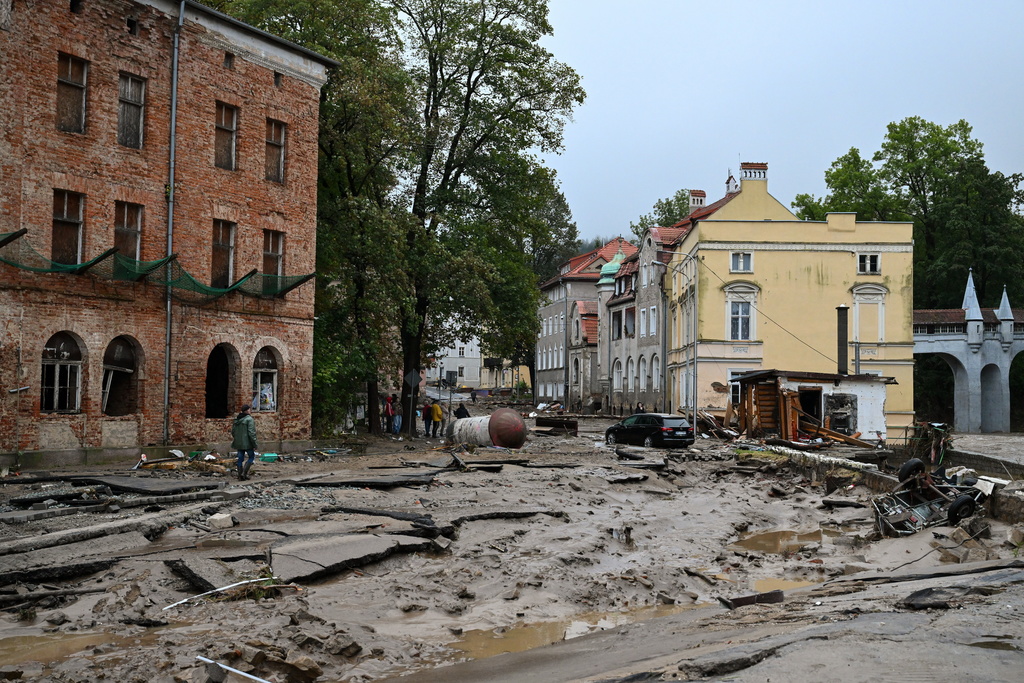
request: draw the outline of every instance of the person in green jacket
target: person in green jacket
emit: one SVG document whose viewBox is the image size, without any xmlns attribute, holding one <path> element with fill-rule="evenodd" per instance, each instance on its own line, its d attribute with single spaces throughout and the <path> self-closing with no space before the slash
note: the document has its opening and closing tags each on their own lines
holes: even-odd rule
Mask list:
<svg viewBox="0 0 1024 683">
<path fill-rule="evenodd" d="M 232 435 L 233 439 L 231 447 L 237 450 L 237 472 L 240 480 L 246 480 L 255 459 L 255 450 L 258 446 L 256 430 L 254 418 L 250 414 L 251 405 L 246 404 L 241 407 L 238 415 L 235 419 L 232 426 Z M 246 453 L 248 456 L 248 463 L 244 462 Z"/>
</svg>

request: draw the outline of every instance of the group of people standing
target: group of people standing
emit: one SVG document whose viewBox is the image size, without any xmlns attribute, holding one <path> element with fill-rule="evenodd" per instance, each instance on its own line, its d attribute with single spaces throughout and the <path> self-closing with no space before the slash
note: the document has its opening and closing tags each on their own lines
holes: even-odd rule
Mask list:
<svg viewBox="0 0 1024 683">
<path fill-rule="evenodd" d="M 452 419 L 452 412 L 449 405 L 437 400 L 428 400 L 424 404 L 421 411 L 417 411 L 417 415 L 422 418 L 424 425 L 424 436 L 437 438 L 439 431 L 443 436 L 448 422 Z M 395 393 L 385 398 L 382 409 L 381 418 L 383 431 L 387 434 L 400 434 L 402 429 L 404 412 L 399 397 Z M 461 402 L 453 414 L 456 419 L 470 417 L 469 412 Z"/>
<path fill-rule="evenodd" d="M 385 399 L 382 413 L 383 429 L 386 434 L 400 434 L 403 422 L 403 417 L 404 413 L 401 402 L 396 394 L 392 394 Z"/>
</svg>

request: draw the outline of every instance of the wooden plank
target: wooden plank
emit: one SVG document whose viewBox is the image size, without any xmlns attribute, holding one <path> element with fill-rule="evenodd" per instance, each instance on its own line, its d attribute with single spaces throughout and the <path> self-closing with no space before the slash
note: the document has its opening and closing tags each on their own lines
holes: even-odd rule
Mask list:
<svg viewBox="0 0 1024 683">
<path fill-rule="evenodd" d="M 800 428 L 805 431 L 813 434 L 817 434 L 846 443 L 864 448 L 874 448 L 875 444 L 863 441 L 813 424 L 805 421 L 800 421 Z"/>
</svg>

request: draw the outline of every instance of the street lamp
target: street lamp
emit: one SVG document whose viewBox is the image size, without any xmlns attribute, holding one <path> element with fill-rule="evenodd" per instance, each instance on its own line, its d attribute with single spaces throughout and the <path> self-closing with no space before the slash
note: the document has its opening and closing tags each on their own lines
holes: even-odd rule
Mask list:
<svg viewBox="0 0 1024 683">
<path fill-rule="evenodd" d="M 689 344 L 685 345 L 690 373 L 689 396 L 686 397 L 689 403 L 691 411 L 691 426 L 696 434 L 697 426 L 697 409 L 698 394 L 697 375 L 698 313 L 699 260 L 692 254 L 662 251 L 657 254 L 665 254 L 683 259 L 683 263 L 675 266 L 659 261 L 653 261 L 653 265 L 680 274 L 687 278 L 687 284 L 692 283 L 692 291 L 689 297 L 691 312 L 690 322 L 691 338 Z M 663 337 L 664 376 L 663 383 L 667 385 L 668 363 L 668 355 L 667 340 L 669 336 L 666 332 Z M 665 318 L 663 329 L 667 332 L 669 328 L 668 301 L 668 295 L 663 285 L 662 290 L 664 302 L 663 306 Z M 692 274 L 687 272 L 687 265 L 692 266 Z"/>
</svg>

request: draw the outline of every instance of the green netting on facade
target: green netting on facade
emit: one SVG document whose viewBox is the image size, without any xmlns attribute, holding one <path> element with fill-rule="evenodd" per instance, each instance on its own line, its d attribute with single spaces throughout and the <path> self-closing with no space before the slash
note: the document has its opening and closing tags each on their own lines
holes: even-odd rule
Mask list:
<svg viewBox="0 0 1024 683">
<path fill-rule="evenodd" d="M 27 231 L 23 229 L 12 233 L 0 233 L 0 261 L 21 269 L 39 273 L 57 273 L 78 274 L 86 272 L 103 279 L 121 281 L 145 281 L 158 285 L 171 286 L 174 298 L 191 303 L 207 303 L 236 290 L 251 296 L 268 297 L 280 297 L 315 277 L 315 273 L 306 275 L 292 276 L 265 275 L 253 270 L 225 289 L 213 287 L 200 282 L 177 263 L 177 254 L 151 261 L 141 261 L 125 257 L 112 248 L 87 262 L 68 264 L 52 261 L 35 250 L 28 241 L 22 238 Z"/>
<path fill-rule="evenodd" d="M 172 296 L 180 300 L 193 303 L 202 303 L 214 300 L 239 288 L 257 272 L 253 270 L 227 288 L 218 288 L 207 285 L 199 281 L 174 260 L 169 262 L 150 273 L 146 276 L 147 281 L 154 284 L 169 285 L 172 289 Z"/>
<path fill-rule="evenodd" d="M 243 293 L 255 296 L 268 297 L 279 297 L 315 277 L 315 273 L 306 275 L 292 276 L 281 276 L 258 273 L 242 283 L 240 289 Z"/>
<path fill-rule="evenodd" d="M 174 259 L 175 255 L 152 261 L 140 261 L 126 257 L 116 252 L 113 257 L 95 266 L 90 272 L 98 277 L 106 279 L 124 281 L 139 281 Z"/>
<path fill-rule="evenodd" d="M 34 249 L 27 240 L 16 237 L 17 233 L 5 233 L 0 236 L 0 261 L 21 269 L 39 273 L 67 273 L 71 274 L 84 272 L 113 254 L 109 249 L 93 259 L 80 263 L 69 264 L 56 262 L 47 258 Z"/>
</svg>

